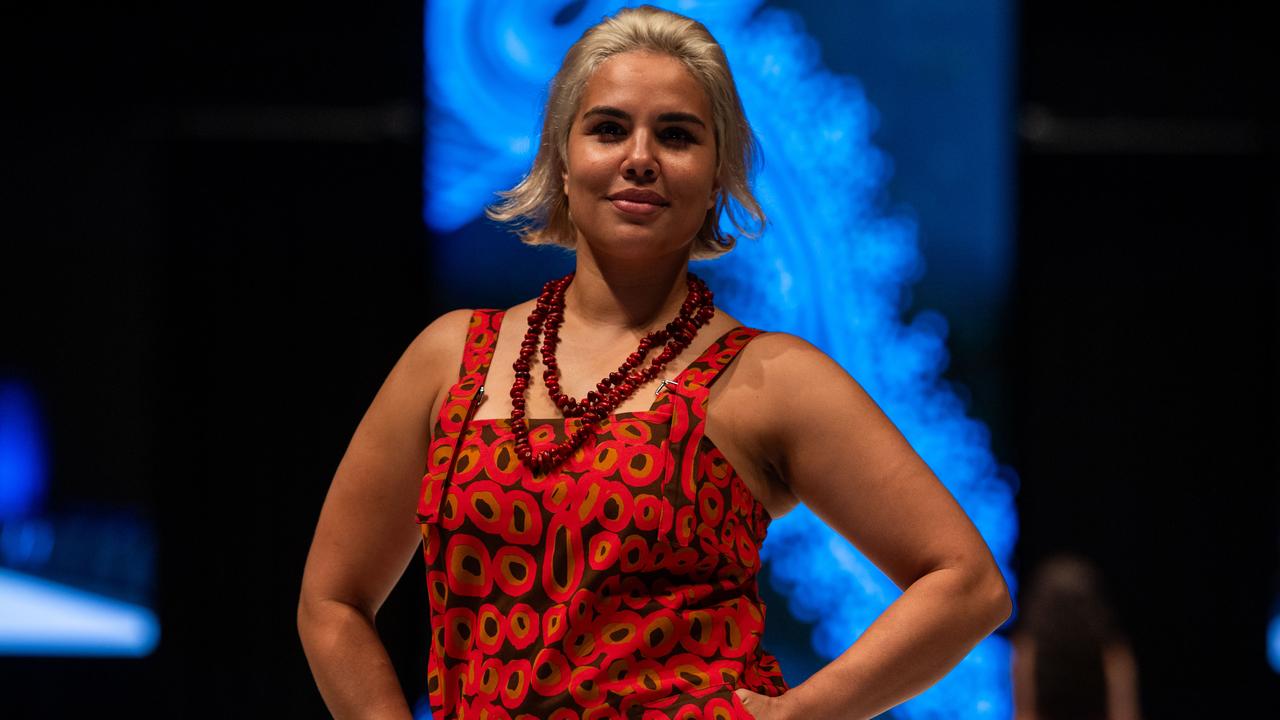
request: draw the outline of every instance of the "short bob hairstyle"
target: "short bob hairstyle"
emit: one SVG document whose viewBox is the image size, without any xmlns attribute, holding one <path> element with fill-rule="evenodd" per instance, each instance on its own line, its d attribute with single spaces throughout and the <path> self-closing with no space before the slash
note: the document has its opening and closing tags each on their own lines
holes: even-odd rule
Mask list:
<svg viewBox="0 0 1280 720">
<path fill-rule="evenodd" d="M 497 193 L 504 199 L 486 210 L 486 215 L 495 221 L 514 223 L 523 242 L 536 245 L 553 244 L 572 249 L 577 242 L 562 181 L 569 135 L 589 77 L 610 56 L 632 51 L 647 51 L 669 55 L 683 62 L 709 96 L 713 116 L 719 187 L 716 198 L 696 236 L 690 259 L 714 258 L 732 249 L 737 239 L 721 230 L 719 221 L 722 212 L 743 237 L 757 237 L 767 220 L 752 192 L 749 175 L 754 171 L 760 151 L 744 112 L 726 57 L 720 45 L 700 22 L 648 5 L 623 9 L 587 30 L 569 49 L 550 86 L 538 151 L 530 171 L 513 189 Z M 749 228 L 744 214 L 755 224 Z"/>
</svg>

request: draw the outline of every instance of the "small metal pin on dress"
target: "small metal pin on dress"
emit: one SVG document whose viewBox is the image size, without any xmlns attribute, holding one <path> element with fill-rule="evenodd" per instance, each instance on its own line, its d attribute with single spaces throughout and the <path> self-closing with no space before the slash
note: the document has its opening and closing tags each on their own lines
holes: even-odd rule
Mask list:
<svg viewBox="0 0 1280 720">
<path fill-rule="evenodd" d="M 673 389 L 677 387 L 677 383 L 675 381 L 668 379 L 662 379 L 659 385 L 655 391 L 655 396 L 660 395 L 667 386 L 669 386 Z"/>
</svg>

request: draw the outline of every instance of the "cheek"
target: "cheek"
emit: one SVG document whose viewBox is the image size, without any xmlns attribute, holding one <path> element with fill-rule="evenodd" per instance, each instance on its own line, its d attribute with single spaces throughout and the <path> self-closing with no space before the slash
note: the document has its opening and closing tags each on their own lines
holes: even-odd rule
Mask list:
<svg viewBox="0 0 1280 720">
<path fill-rule="evenodd" d="M 703 163 L 691 163 L 679 168 L 680 172 L 671 172 L 668 176 L 676 187 L 681 195 L 691 198 L 707 198 L 713 193 L 715 186 L 715 176 Z"/>
<path fill-rule="evenodd" d="M 572 170 L 568 172 L 566 185 L 570 192 L 577 191 L 582 192 L 587 191 L 594 192 L 602 187 L 608 187 L 612 177 L 612 166 L 607 159 L 600 157 L 598 153 L 583 152 L 571 157 L 570 161 Z"/>
</svg>

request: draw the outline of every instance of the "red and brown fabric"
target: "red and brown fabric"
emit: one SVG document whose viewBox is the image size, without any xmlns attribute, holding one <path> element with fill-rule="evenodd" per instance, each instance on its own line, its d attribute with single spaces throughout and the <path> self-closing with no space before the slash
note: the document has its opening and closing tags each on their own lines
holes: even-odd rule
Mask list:
<svg viewBox="0 0 1280 720">
<path fill-rule="evenodd" d="M 599 718 L 751 718 L 733 691 L 739 687 L 775 697 L 788 689 L 774 656 L 761 646 L 766 610 L 758 592 L 759 550 L 771 518 L 705 432 L 708 389 L 759 330 L 739 326 L 723 335 L 659 394 L 649 410 L 611 414 L 565 463 L 549 473 L 534 473 L 517 459 L 509 419 L 472 419 L 503 318 L 502 310 L 476 310 L 472 317 L 460 374 L 437 418 L 416 514 L 423 533 L 432 634 L 427 681 L 433 717 L 580 720 Z M 530 419 L 530 442 L 535 452 L 562 440 L 578 426 L 578 419 Z"/>
</svg>

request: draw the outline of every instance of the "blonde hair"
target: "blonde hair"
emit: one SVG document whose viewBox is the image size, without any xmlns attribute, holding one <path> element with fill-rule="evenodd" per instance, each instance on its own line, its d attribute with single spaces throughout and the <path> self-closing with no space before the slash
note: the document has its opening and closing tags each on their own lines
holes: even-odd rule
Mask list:
<svg viewBox="0 0 1280 720">
<path fill-rule="evenodd" d="M 569 49 L 550 86 L 538 151 L 528 174 L 514 188 L 498 193 L 504 200 L 486 209 L 486 215 L 495 221 L 515 223 L 515 231 L 526 244 L 553 244 L 573 249 L 576 236 L 562 182 L 570 130 L 588 80 L 603 61 L 615 55 L 633 51 L 647 51 L 669 55 L 682 62 L 706 92 L 711 102 L 717 159 L 716 176 L 720 184 L 715 200 L 696 236 L 691 259 L 714 258 L 732 249 L 737 239 L 721 230 L 719 219 L 723 212 L 741 236 L 756 237 L 767 220 L 752 192 L 749 181 L 760 152 L 743 110 L 725 53 L 702 23 L 672 12 L 646 5 L 623 9 L 587 30 Z M 754 221 L 755 227 L 748 230 L 744 215 Z"/>
</svg>

